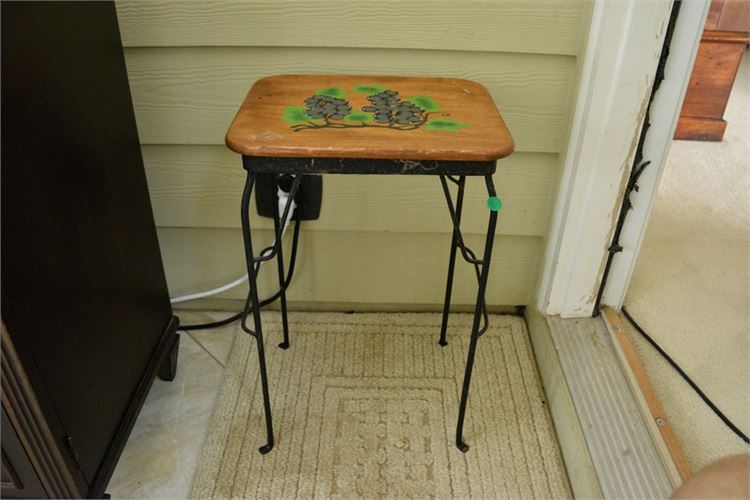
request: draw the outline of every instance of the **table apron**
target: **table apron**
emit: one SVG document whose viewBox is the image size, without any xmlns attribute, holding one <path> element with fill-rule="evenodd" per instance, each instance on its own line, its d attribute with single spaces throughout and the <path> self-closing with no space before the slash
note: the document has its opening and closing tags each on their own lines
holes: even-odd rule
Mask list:
<svg viewBox="0 0 750 500">
<path fill-rule="evenodd" d="M 370 174 L 393 175 L 445 175 L 478 176 L 492 175 L 496 168 L 496 161 L 409 160 L 358 158 L 317 158 L 295 157 L 267 157 L 243 156 L 243 166 L 248 172 L 263 173 L 296 174 Z"/>
</svg>

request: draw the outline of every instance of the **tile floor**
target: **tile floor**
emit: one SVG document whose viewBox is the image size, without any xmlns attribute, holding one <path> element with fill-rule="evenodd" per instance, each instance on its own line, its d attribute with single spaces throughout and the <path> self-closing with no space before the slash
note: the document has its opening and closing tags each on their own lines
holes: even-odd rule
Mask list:
<svg viewBox="0 0 750 500">
<path fill-rule="evenodd" d="M 114 498 L 187 498 L 212 411 L 224 377 L 224 367 L 234 338 L 239 328 L 236 324 L 215 330 L 181 332 L 177 375 L 174 381 L 166 382 L 156 379 L 144 405 L 106 491 Z M 206 322 L 226 317 L 229 313 L 221 312 L 214 313 L 183 311 L 177 311 L 182 324 Z"/>
</svg>

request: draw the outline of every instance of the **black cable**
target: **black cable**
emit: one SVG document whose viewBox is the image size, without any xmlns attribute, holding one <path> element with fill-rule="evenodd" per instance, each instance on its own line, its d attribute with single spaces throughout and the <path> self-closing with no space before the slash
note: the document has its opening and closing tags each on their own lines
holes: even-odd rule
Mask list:
<svg viewBox="0 0 750 500">
<path fill-rule="evenodd" d="M 715 405 L 697 385 L 670 356 L 657 344 L 631 316 L 623 306 L 622 311 L 624 315 L 633 326 L 666 360 L 681 376 L 700 397 L 721 420 L 739 437 L 746 443 L 750 444 L 750 439 Z"/>
<path fill-rule="evenodd" d="M 223 326 L 227 325 L 239 320 L 242 316 L 242 312 L 241 312 L 234 315 L 219 321 L 208 323 L 201 324 L 183 325 L 179 326 L 178 330 L 185 331 L 189 331 L 209 329 L 217 328 Z"/>
<path fill-rule="evenodd" d="M 288 287 L 293 277 L 296 261 L 299 237 L 301 216 L 301 210 L 297 210 L 296 214 L 289 268 L 288 273 L 282 288 L 276 293 L 260 302 L 259 307 L 264 307 L 278 299 L 281 295 L 282 291 Z M 242 319 L 243 311 L 240 312 L 225 319 L 213 322 L 180 326 L 177 330 L 189 331 L 211 329 L 227 325 Z M 256 264 L 256 277 L 260 267 L 261 261 Z M 248 309 L 248 315 L 253 311 L 252 305 Z"/>
</svg>

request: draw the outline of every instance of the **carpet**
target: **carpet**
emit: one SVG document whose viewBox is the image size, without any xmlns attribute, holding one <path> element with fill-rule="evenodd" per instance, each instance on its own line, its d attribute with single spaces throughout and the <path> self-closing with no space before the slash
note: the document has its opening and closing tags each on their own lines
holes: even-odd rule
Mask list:
<svg viewBox="0 0 750 500">
<path fill-rule="evenodd" d="M 278 312 L 269 311 L 263 316 L 276 440 L 275 448 L 265 457 L 257 452 L 265 437 L 255 339 L 238 333 L 228 361 L 226 378 L 214 411 L 191 492 L 191 498 L 248 498 L 455 497 L 570 498 L 571 491 L 537 371 L 524 320 L 513 316 L 490 315 L 490 329 L 479 341 L 464 433 L 471 450 L 465 454 L 456 449 L 453 438 L 471 321 L 470 314 L 452 314 L 446 348 L 437 344 L 441 316 L 433 313 L 290 313 L 291 349 L 284 351 L 275 347 L 282 335 Z"/>
<path fill-rule="evenodd" d="M 750 432 L 750 239 L 750 54 L 746 51 L 725 112 L 728 123 L 723 142 L 673 141 L 625 303 L 632 316 L 682 367 L 727 416 L 746 433 Z M 692 466 L 697 470 L 719 458 L 736 453 L 747 453 L 750 449 L 722 423 L 668 364 L 633 330 L 632 337 L 647 372 Z"/>
</svg>

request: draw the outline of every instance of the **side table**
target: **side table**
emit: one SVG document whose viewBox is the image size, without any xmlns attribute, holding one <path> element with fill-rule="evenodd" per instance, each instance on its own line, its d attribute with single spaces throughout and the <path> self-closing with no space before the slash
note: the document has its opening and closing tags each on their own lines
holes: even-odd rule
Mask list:
<svg viewBox="0 0 750 500">
<path fill-rule="evenodd" d="M 513 140 L 487 90 L 477 83 L 464 79 L 335 75 L 281 75 L 260 79 L 250 89 L 227 133 L 226 146 L 241 155 L 247 175 L 241 203 L 241 218 L 249 285 L 249 291 L 242 316 L 242 330 L 256 338 L 268 442 L 259 449 L 264 455 L 274 447 L 274 437 L 255 266 L 276 256 L 279 278 L 283 339 L 280 348 L 290 347 L 281 238 L 282 221 L 287 220 L 290 204 L 274 216 L 275 244 L 256 255 L 253 250 L 250 228 L 249 204 L 256 173 L 295 174 L 289 200 L 294 198 L 304 174 L 377 174 L 438 176 L 446 199 L 453 228 L 439 345 L 445 346 L 456 253 L 475 267 L 478 289 L 458 416 L 455 440 L 458 449 L 465 453 L 470 447 L 463 442 L 462 433 L 478 338 L 489 328 L 485 297 L 498 211 L 502 208 L 492 180 L 497 160 L 514 152 Z M 489 218 L 484 251 L 481 259 L 465 245 L 460 228 L 465 181 L 468 176 L 483 176 L 487 189 Z M 252 312 L 254 330 L 247 326 L 247 316 Z M 455 199 L 451 193 L 449 182 L 457 186 Z"/>
</svg>

